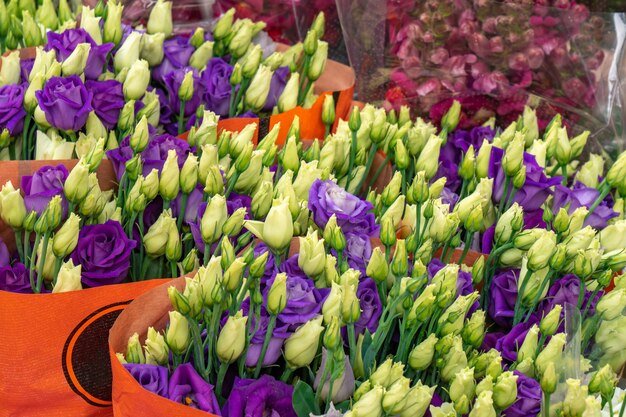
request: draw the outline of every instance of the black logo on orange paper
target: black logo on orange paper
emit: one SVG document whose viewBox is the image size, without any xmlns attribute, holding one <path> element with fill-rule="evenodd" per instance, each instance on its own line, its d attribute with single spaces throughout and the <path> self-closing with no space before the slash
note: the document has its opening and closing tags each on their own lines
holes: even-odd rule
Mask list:
<svg viewBox="0 0 626 417">
<path fill-rule="evenodd" d="M 130 302 L 131 300 L 108 305 L 95 311 L 81 321 L 71 333 L 65 343 L 62 356 L 62 366 L 65 377 L 72 390 L 92 406 L 107 407 L 111 405 L 112 377 L 108 347 L 108 335 L 111 327 L 121 312 Z"/>
</svg>

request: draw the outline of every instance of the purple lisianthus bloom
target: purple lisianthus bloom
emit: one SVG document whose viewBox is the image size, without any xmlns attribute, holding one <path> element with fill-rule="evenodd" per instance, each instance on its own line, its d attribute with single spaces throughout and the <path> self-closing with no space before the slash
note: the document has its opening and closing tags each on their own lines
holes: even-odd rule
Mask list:
<svg viewBox="0 0 626 417">
<path fill-rule="evenodd" d="M 514 362 L 517 358 L 517 350 L 522 344 L 528 332 L 533 324 L 538 324 L 538 320 L 535 316 L 531 316 L 527 321 L 518 324 L 512 328 L 508 334 L 496 342 L 496 349 L 501 352 L 502 358 L 509 362 Z"/>
<path fill-rule="evenodd" d="M 534 379 L 529 377 L 518 371 L 514 371 L 514 374 L 518 376 L 516 383 L 517 385 L 517 399 L 513 404 L 503 411 L 502 416 L 507 417 L 519 417 L 536 416 L 541 412 L 542 390 L 540 384 Z"/>
<path fill-rule="evenodd" d="M 129 239 L 118 221 L 110 220 L 103 224 L 87 225 L 81 228 L 77 245 L 71 256 L 73 263 L 82 265 L 82 275 L 81 280 L 84 285 L 91 287 L 121 283 L 127 276 L 130 265 L 131 252 L 136 246 L 138 242 Z"/>
<path fill-rule="evenodd" d="M 526 180 L 522 188 L 517 191 L 513 200 L 522 206 L 525 212 L 533 212 L 540 209 L 541 206 L 553 192 L 551 188 L 561 183 L 561 177 L 548 178 L 545 174 L 544 169 L 538 165 L 534 156 L 528 153 L 524 153 L 523 159 L 523 163 L 526 168 Z M 504 155 L 504 151 L 497 147 L 493 147 L 492 150 L 488 174 L 490 178 L 494 178 L 493 191 L 493 199 L 495 203 L 499 203 L 504 191 L 504 185 L 505 175 L 502 165 L 502 160 Z"/>
<path fill-rule="evenodd" d="M 594 188 L 590 188 L 576 180 L 571 189 L 559 184 L 555 187 L 553 209 L 554 214 L 558 213 L 560 208 L 566 208 L 570 216 L 578 207 L 583 207 L 590 208 L 600 195 L 600 192 Z M 584 225 L 593 227 L 597 229 L 602 229 L 606 227 L 609 220 L 620 215 L 612 210 L 613 202 L 610 193 L 589 215 L 585 220 Z"/>
<path fill-rule="evenodd" d="M 230 78 L 232 74 L 233 67 L 220 57 L 215 57 L 210 60 L 201 75 L 201 82 L 205 87 L 203 100 L 207 109 L 223 117 L 228 116 L 232 87 L 230 83 Z"/>
<path fill-rule="evenodd" d="M 0 267 L 8 266 L 10 264 L 11 258 L 10 260 L 10 255 L 7 247 L 5 243 L 0 239 Z"/>
<path fill-rule="evenodd" d="M 27 83 L 29 82 L 29 78 L 30 72 L 31 72 L 34 65 L 34 58 L 32 59 L 20 59 L 21 78 L 21 82 L 23 83 Z"/>
<path fill-rule="evenodd" d="M 48 41 L 45 47 L 45 51 L 55 50 L 57 59 L 61 62 L 67 59 L 72 53 L 79 43 L 86 43 L 90 44 L 90 50 L 84 72 L 86 79 L 97 79 L 102 73 L 106 63 L 108 54 L 116 45 L 112 43 L 106 43 L 99 46 L 89 34 L 82 27 L 77 29 L 68 29 L 60 33 L 49 31 L 47 35 Z"/>
<path fill-rule="evenodd" d="M 352 268 L 360 271 L 362 276 L 365 276 L 367 264 L 371 257 L 372 251 L 371 242 L 369 236 L 359 233 L 354 232 L 345 234 L 346 242 L 346 247 L 343 254 L 347 257 L 348 264 Z"/>
<path fill-rule="evenodd" d="M 467 295 L 473 292 L 472 279 L 471 273 L 463 271 L 459 269 L 458 273 L 457 282 L 457 295 Z M 427 268 L 428 275 L 432 279 L 437 272 L 444 268 L 445 264 L 435 257 L 434 259 L 432 259 Z"/>
<path fill-rule="evenodd" d="M 143 172 L 145 176 L 150 173 L 152 169 L 156 168 L 160 173 L 167 158 L 169 150 L 175 150 L 177 155 L 179 168 L 182 168 L 187 158 L 188 153 L 193 150 L 186 141 L 167 134 L 163 134 L 150 140 L 146 148 L 141 154 L 141 158 L 143 162 Z"/>
<path fill-rule="evenodd" d="M 484 337 L 483 342 L 481 346 L 481 351 L 486 352 L 497 347 L 496 346 L 499 339 L 503 338 L 507 334 L 502 332 L 487 332 Z"/>
<path fill-rule="evenodd" d="M 24 119 L 26 113 L 23 107 L 23 103 L 25 88 L 23 85 L 17 85 L 11 84 L 0 87 L 0 130 L 7 128 L 12 137 L 22 132 Z"/>
<path fill-rule="evenodd" d="M 499 325 L 507 328 L 511 326 L 514 314 L 514 310 L 518 292 L 517 285 L 519 270 L 508 269 L 499 272 L 495 275 L 489 289 L 489 296 L 490 300 L 488 312 L 490 317 Z"/>
<path fill-rule="evenodd" d="M 281 262 L 277 272 L 282 272 L 286 273 L 289 277 L 296 277 L 304 279 L 308 278 L 306 274 L 302 270 L 299 266 L 298 261 L 298 256 L 297 254 L 288 258 L 285 262 Z"/>
<path fill-rule="evenodd" d="M 191 67 L 185 67 L 169 72 L 165 77 L 165 83 L 168 93 L 168 98 L 167 105 L 172 114 L 170 121 L 173 122 L 178 120 L 180 109 L 180 104 L 179 91 L 183 81 L 187 72 L 191 72 L 193 80 L 193 93 L 191 98 L 185 103 L 184 112 L 185 118 L 188 118 L 194 114 L 201 103 L 202 92 L 204 88 L 200 82 L 200 78 L 197 70 Z M 176 130 L 178 130 L 177 123 L 176 124 Z"/>
<path fill-rule="evenodd" d="M 363 333 L 366 328 L 372 334 L 378 329 L 379 320 L 383 310 L 376 284 L 373 279 L 366 277 L 360 280 L 358 286 L 356 295 L 360 302 L 361 314 L 360 318 L 355 324 L 355 329 L 357 334 Z"/>
<path fill-rule="evenodd" d="M 312 280 L 299 276 L 287 275 L 286 285 L 287 295 L 287 301 L 286 306 L 282 312 L 277 317 L 284 323 L 289 325 L 291 330 L 295 330 L 299 326 L 312 319 L 320 313 L 322 305 L 329 293 L 330 289 L 320 289 L 316 288 Z M 263 299 L 267 300 L 267 294 L 273 282 L 273 279 L 267 283 Z"/>
<path fill-rule="evenodd" d="M 126 162 L 133 158 L 133 151 L 129 145 L 128 141 L 124 140 L 118 148 L 113 149 L 106 151 L 107 158 L 111 161 L 114 170 L 118 181 L 122 181 L 121 180 L 125 171 L 125 166 Z"/>
<path fill-rule="evenodd" d="M 260 355 L 267 331 L 270 319 L 269 314 L 264 306 L 261 306 L 259 324 L 258 330 L 252 335 L 246 356 L 246 367 L 255 367 L 259 361 Z M 289 337 L 291 333 L 288 328 L 289 326 L 277 319 L 263 362 L 263 366 L 269 366 L 277 362 L 281 355 L 281 350 L 285 340 Z M 248 297 L 242 304 L 241 308 L 244 315 L 248 315 L 250 302 Z M 256 317 L 252 316 L 248 318 L 251 320 L 251 329 L 256 328 Z"/>
<path fill-rule="evenodd" d="M 271 80 L 269 92 L 267 97 L 265 105 L 263 108 L 264 111 L 271 111 L 277 104 L 278 100 L 284 89 L 289 77 L 290 73 L 289 67 L 279 67 L 274 73 Z"/>
<path fill-rule="evenodd" d="M 448 187 L 444 187 L 440 196 L 441 199 L 443 204 L 448 204 L 449 206 L 449 210 L 451 211 L 453 210 L 455 205 L 459 199 L 459 195 L 454 192 L 449 188 Z"/>
<path fill-rule="evenodd" d="M 267 416 L 278 417 L 297 417 L 292 404 L 293 386 L 279 381 L 268 375 L 263 375 L 257 379 L 244 379 L 236 378 L 230 394 L 222 410 L 223 417 L 263 417 Z"/>
<path fill-rule="evenodd" d="M 125 104 L 125 100 L 123 92 L 122 83 L 116 80 L 97 81 L 89 80 L 84 83 L 87 89 L 93 96 L 92 105 L 96 114 L 103 124 L 108 129 L 113 129 L 117 124 L 120 112 Z"/>
<path fill-rule="evenodd" d="M 52 126 L 65 131 L 78 131 L 85 125 L 88 115 L 93 110 L 92 103 L 93 93 L 87 90 L 80 77 L 74 75 L 67 77 L 52 77 L 45 84 L 43 89 L 35 92 L 38 103 L 44 113 L 46 119 Z"/>
<path fill-rule="evenodd" d="M 554 282 L 548 290 L 546 296 L 540 303 L 537 310 L 540 315 L 546 315 L 557 305 L 565 306 L 565 304 L 577 305 L 579 296 L 580 286 L 580 280 L 576 275 L 568 274 Z M 595 311 L 595 307 L 602 294 L 598 293 L 592 301 L 591 298 L 592 292 L 585 290 L 583 299 L 582 308 L 584 310 L 590 302 L 588 313 L 593 315 Z"/>
<path fill-rule="evenodd" d="M 196 49 L 189 43 L 189 36 L 181 35 L 177 35 L 164 41 L 163 47 L 164 55 L 164 59 L 159 66 L 155 67 L 152 74 L 154 79 L 163 83 L 165 82 L 165 78 L 170 72 L 184 67 L 188 65 L 191 56 Z"/>
<path fill-rule="evenodd" d="M 168 369 L 162 366 L 147 364 L 140 364 L 129 363 L 123 365 L 140 385 L 147 390 L 163 397 L 168 397 Z"/>
<path fill-rule="evenodd" d="M 5 291 L 19 293 L 32 293 L 32 289 L 29 278 L 29 270 L 21 263 L 16 263 L 14 266 L 8 265 L 0 267 L 0 290 Z"/>
<path fill-rule="evenodd" d="M 67 203 L 65 200 L 63 192 L 63 185 L 68 175 L 68 171 L 64 165 L 59 165 L 55 167 L 49 166 L 40 167 L 32 176 L 23 176 L 21 182 L 22 189 L 24 192 L 24 201 L 27 212 L 34 210 L 40 215 L 45 209 L 53 197 L 57 195 L 61 195 L 63 199 L 64 214 L 67 210 Z"/>
<path fill-rule="evenodd" d="M 167 397 L 172 401 L 183 404 L 190 407 L 218 415 L 220 411 L 218 402 L 213 389 L 213 386 L 204 380 L 196 371 L 190 363 L 186 363 L 177 367 L 170 377 Z"/>
<path fill-rule="evenodd" d="M 314 221 L 319 227 L 323 229 L 332 215 L 335 214 L 338 224 L 344 233 L 356 232 L 371 236 L 378 232 L 379 226 L 376 224 L 374 214 L 370 211 L 374 208 L 371 203 L 347 192 L 335 183 L 329 180 L 323 181 L 318 179 L 313 182 L 309 192 L 309 202 L 308 206 L 312 213 Z"/>
</svg>

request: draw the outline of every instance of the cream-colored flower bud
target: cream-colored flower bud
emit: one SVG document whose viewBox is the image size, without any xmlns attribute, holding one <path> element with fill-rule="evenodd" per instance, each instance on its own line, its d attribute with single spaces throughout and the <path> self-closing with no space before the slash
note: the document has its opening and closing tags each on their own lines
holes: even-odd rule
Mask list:
<svg viewBox="0 0 626 417">
<path fill-rule="evenodd" d="M 81 280 L 81 276 L 82 264 L 75 265 L 71 259 L 64 263 L 63 263 L 56 278 L 56 282 L 53 288 L 52 292 L 55 293 L 75 291 L 82 289 Z"/>
</svg>

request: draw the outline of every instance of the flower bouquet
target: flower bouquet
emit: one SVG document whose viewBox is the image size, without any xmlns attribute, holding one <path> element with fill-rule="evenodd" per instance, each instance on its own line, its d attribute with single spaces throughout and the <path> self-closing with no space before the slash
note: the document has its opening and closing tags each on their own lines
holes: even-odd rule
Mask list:
<svg viewBox="0 0 626 417">
<path fill-rule="evenodd" d="M 479 125 L 492 116 L 497 116 L 499 124 L 508 124 L 519 116 L 527 104 L 537 106 L 540 128 L 544 128 L 557 112 L 569 128 L 585 127 L 617 156 L 623 149 L 622 143 L 616 146 L 614 135 L 621 136 L 622 116 L 619 110 L 615 114 L 612 99 L 618 92 L 613 89 L 610 72 L 620 67 L 622 21 L 609 15 L 591 14 L 585 6 L 575 1 L 448 1 L 443 3 L 434 1 L 393 0 L 386 2 L 338 2 L 350 58 L 360 79 L 359 96 L 366 100 L 385 100 L 385 105 L 397 109 L 402 104 L 409 104 L 418 115 L 428 115 L 436 123 L 454 99 L 462 101 L 465 110 L 460 126 L 467 128 Z M 370 28 L 376 28 L 377 36 L 372 40 Z"/>
<path fill-rule="evenodd" d="M 340 92 L 335 98 L 337 118 L 343 117 L 351 100 L 353 79 L 351 72 L 335 63 L 328 64 L 333 69 L 343 71 L 337 83 L 328 83 L 321 78 L 326 66 L 327 44 L 320 39 L 324 31 L 323 14 L 317 18 L 304 46 L 299 44 L 279 52 L 262 30 L 265 25 L 247 20 L 234 20 L 232 10 L 223 15 L 215 24 L 212 33 L 200 28 L 191 33 L 172 35 L 171 3 L 160 1 L 153 7 L 146 31 L 121 24 L 123 7 L 113 1 L 98 10 L 83 6 L 79 28 L 67 28 L 60 33 L 48 32 L 46 45 L 35 50 L 14 51 L 2 58 L 1 73 L 4 85 L 0 89 L 4 98 L 0 125 L 4 158 L 14 159 L 70 159 L 75 155 L 80 158 L 90 151 L 99 138 L 105 138 L 107 149 L 113 149 L 134 130 L 135 124 L 145 116 L 150 126 L 158 131 L 178 135 L 199 126 L 204 110 L 209 110 L 225 118 L 265 116 L 275 112 L 282 121 L 297 114 L 303 118 L 307 132 L 321 137 L 325 130 L 321 117 L 324 95 L 318 99 L 315 92 L 323 93 L 327 87 L 337 87 Z M 250 121 L 229 124 L 241 130 Z"/>
<path fill-rule="evenodd" d="M 327 146 L 343 157 L 332 159 L 358 172 L 382 148 L 397 171 L 382 190 L 363 189 L 361 180 L 337 178 L 338 168 L 331 177 L 307 176 L 307 187 L 298 192 L 283 191 L 284 180 L 295 189 L 304 172 L 279 169 L 264 181 L 277 182 L 272 201 L 263 215 L 255 214 L 241 223 L 241 232 L 256 236 L 241 252 L 224 250 L 231 228 L 218 194 L 210 198 L 206 210 L 214 214 L 199 225 L 205 248 L 203 265 L 193 274 L 143 294 L 122 313 L 110 333 L 114 409 L 117 415 L 204 415 L 195 409 L 222 416 L 269 415 L 423 416 L 428 411 L 434 416 L 537 416 L 540 412 L 568 416 L 596 415 L 614 399 L 616 372 L 625 363 L 623 337 L 615 338 L 623 324 L 626 299 L 625 280 L 618 275 L 612 291 L 606 290 L 614 275 L 626 265 L 622 192 L 626 153 L 605 173 L 597 155 L 584 165 L 577 160 L 589 134 L 570 138 L 557 116 L 542 135 L 534 112 L 527 108 L 522 119 L 500 131 L 487 126 L 481 131 L 458 131 L 461 109 L 457 101 L 443 117 L 441 130 L 421 119 L 411 120 L 405 107 L 398 114 L 370 107 L 356 111 L 326 140 L 320 154 L 320 168 Z M 460 160 L 457 166 L 458 183 L 449 185 L 441 172 L 448 144 Z M 564 366 L 567 346 L 574 347 L 576 372 L 561 393 L 557 380 L 573 372 Z M 573 308 L 581 316 L 581 337 L 577 339 L 565 311 Z M 472 248 L 483 249 L 484 256 L 467 257 Z M 336 149 L 351 138 L 355 148 Z M 366 200 L 350 193 L 366 193 Z M 299 246 L 291 244 L 299 234 Z"/>
</svg>

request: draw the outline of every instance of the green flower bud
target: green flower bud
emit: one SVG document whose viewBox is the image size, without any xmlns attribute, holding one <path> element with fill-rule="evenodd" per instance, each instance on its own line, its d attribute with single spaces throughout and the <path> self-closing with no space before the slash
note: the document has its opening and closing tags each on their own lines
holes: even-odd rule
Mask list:
<svg viewBox="0 0 626 417">
<path fill-rule="evenodd" d="M 213 36 L 215 40 L 220 40 L 226 37 L 229 33 L 231 29 L 233 21 L 233 17 L 235 13 L 235 9 L 231 8 L 220 17 L 213 29 Z"/>
<path fill-rule="evenodd" d="M 286 281 L 287 277 L 285 273 L 280 273 L 276 275 L 276 276 L 268 293 L 267 300 L 267 309 L 270 314 L 275 316 L 281 313 L 284 309 L 286 305 L 287 300 L 286 291 Z"/>
<path fill-rule="evenodd" d="M 524 144 L 524 140 L 521 134 L 516 134 L 513 140 L 507 147 L 502 161 L 502 165 L 505 171 L 505 174 L 510 178 L 514 178 L 521 168 L 523 162 Z"/>
<path fill-rule="evenodd" d="M 495 406 L 499 409 L 506 409 L 516 401 L 517 397 L 517 382 L 518 376 L 513 374 L 510 370 L 502 373 L 497 379 L 493 391 L 493 398 Z"/>
<path fill-rule="evenodd" d="M 332 94 L 325 94 L 322 109 L 322 121 L 326 126 L 330 126 L 334 124 L 336 116 L 334 99 Z"/>
<path fill-rule="evenodd" d="M 26 47 L 30 47 L 42 45 L 44 42 L 43 36 L 39 27 L 28 10 L 24 10 L 22 13 L 23 37 L 24 43 Z M 50 0 L 46 1 L 50 3 Z"/>
<path fill-rule="evenodd" d="M 148 358 L 150 358 L 154 361 L 156 365 L 162 365 L 166 364 L 169 358 L 169 348 L 166 343 L 163 335 L 156 331 L 153 327 L 149 327 L 144 347 L 146 356 L 146 363 L 148 363 Z"/>
<path fill-rule="evenodd" d="M 441 119 L 441 124 L 442 128 L 449 132 L 454 131 L 459 122 L 460 118 L 461 105 L 459 101 L 454 100 L 451 106 Z"/>
<path fill-rule="evenodd" d="M 416 371 L 426 370 L 431 364 L 434 356 L 435 346 L 439 339 L 432 332 L 426 339 L 414 347 L 409 356 L 409 366 Z"/>
<path fill-rule="evenodd" d="M 185 102 L 189 101 L 192 97 L 194 93 L 194 80 L 192 71 L 187 71 L 184 76 L 183 80 L 180 87 L 178 91 L 178 96 L 180 100 Z"/>
<path fill-rule="evenodd" d="M 120 114 L 117 125 L 120 131 L 127 132 L 133 129 L 135 118 L 135 113 L 134 109 L 135 105 L 135 100 L 131 100 L 126 102 L 126 103 L 120 112 Z"/>
<path fill-rule="evenodd" d="M 568 137 L 567 130 L 564 126 L 558 130 L 556 145 L 554 155 L 555 158 L 560 165 L 567 165 L 571 161 L 572 157 L 572 150 L 570 142 Z"/>
<path fill-rule="evenodd" d="M 171 311 L 169 314 L 170 322 L 166 332 L 165 339 L 170 350 L 175 354 L 181 355 L 185 353 L 190 342 L 189 328 L 189 324 L 186 318 L 182 314 L 177 311 Z"/>
<path fill-rule="evenodd" d="M 203 71 L 209 61 L 213 56 L 213 52 L 214 42 L 210 41 L 206 41 L 201 44 L 192 55 L 188 64 L 199 71 Z M 200 28 L 196 29 L 199 30 Z M 193 37 L 192 40 L 193 43 Z"/>
<path fill-rule="evenodd" d="M 180 173 L 178 163 L 178 158 L 175 150 L 169 150 L 168 153 L 167 158 L 163 166 L 159 183 L 159 191 L 163 199 L 171 201 L 175 199 L 178 195 L 180 187 Z"/>
<path fill-rule="evenodd" d="M 211 244 L 218 240 L 221 236 L 223 226 L 228 216 L 226 206 L 225 198 L 220 195 L 214 195 L 211 199 L 201 220 L 200 227 L 202 238 L 206 244 Z"/>
<path fill-rule="evenodd" d="M 60 196 L 58 194 L 52 198 L 43 212 L 35 224 L 34 228 L 36 233 L 42 234 L 46 232 L 54 231 L 60 224 L 62 217 L 62 201 Z M 3 216 L 7 216 L 4 212 L 12 207 L 5 203 L 13 201 L 10 196 L 6 195 L 2 197 L 2 204 Z M 2 191 L 4 191 L 7 184 L 5 184 Z M 19 223 L 16 219 L 13 223 Z M 25 209 L 23 214 L 25 217 Z M 10 225 L 7 221 L 6 223 Z M 16 204 L 16 206 L 20 203 Z"/>
<path fill-rule="evenodd" d="M 450 385 L 449 393 L 450 395 L 450 399 L 455 403 L 459 401 L 463 397 L 471 401 L 474 397 L 475 386 L 474 375 L 474 368 L 464 368 L 457 374 Z"/>
<path fill-rule="evenodd" d="M 130 68 L 140 57 L 142 34 L 138 32 L 131 32 L 120 47 L 114 56 L 114 65 L 115 71 L 119 73 L 124 68 Z"/>
<path fill-rule="evenodd" d="M 172 226 L 176 227 L 175 221 L 171 216 L 171 210 L 165 210 L 152 225 L 144 236 L 143 241 L 144 247 L 148 255 L 153 258 L 157 258 L 164 255 L 166 250 L 166 246 L 168 241 L 170 229 Z"/>
<path fill-rule="evenodd" d="M 126 361 L 129 363 L 141 364 L 145 364 L 145 359 L 144 355 L 143 350 L 139 341 L 139 337 L 138 333 L 134 333 L 129 339 L 128 341 L 126 355 Z"/>
<path fill-rule="evenodd" d="M 278 100 L 277 106 L 279 112 L 283 113 L 293 109 L 298 106 L 298 95 L 299 89 L 300 77 L 299 73 L 293 73 L 290 77 L 285 86 L 281 95 Z"/>
<path fill-rule="evenodd" d="M 619 381 L 619 379 L 614 371 L 612 370 L 611 366 L 607 364 L 599 370 L 593 374 L 588 386 L 589 392 L 592 394 L 600 393 L 603 398 L 609 401 L 613 398 L 615 388 Z"/>
<path fill-rule="evenodd" d="M 118 45 L 122 38 L 122 31 L 121 20 L 124 6 L 114 1 L 112 1 L 107 4 L 107 12 L 103 32 L 103 41 L 107 43 L 111 42 Z"/>
<path fill-rule="evenodd" d="M 520 169 L 517 173 L 513 178 L 513 187 L 517 190 L 521 189 L 524 185 L 526 180 L 526 168 L 523 164 Z"/>
<path fill-rule="evenodd" d="M 241 65 L 238 63 L 236 63 L 231 74 L 230 81 L 231 86 L 237 86 L 241 83 L 243 78 L 242 69 Z"/>
<path fill-rule="evenodd" d="M 328 54 L 328 43 L 320 40 L 321 41 L 317 41 L 317 47 L 314 53 L 311 58 L 308 69 L 307 76 L 311 81 L 316 81 L 320 77 L 323 72 L 325 68 Z"/>
<path fill-rule="evenodd" d="M 436 136 L 431 136 L 418 158 L 415 164 L 416 172 L 423 171 L 427 179 L 431 179 L 436 174 L 438 167 L 438 162 L 441 146 L 443 142 L 441 138 Z"/>
<path fill-rule="evenodd" d="M 537 370 L 540 374 L 544 373 L 549 363 L 553 362 L 559 358 L 565 345 L 566 338 L 564 333 L 558 333 L 552 337 L 544 349 L 540 351 L 537 357 L 535 362 L 535 366 Z"/>
<path fill-rule="evenodd" d="M 233 363 L 241 356 L 244 351 L 246 343 L 246 325 L 248 318 L 247 316 L 243 316 L 241 311 L 239 311 L 233 316 L 229 316 L 218 337 L 216 351 L 217 355 L 221 362 L 226 363 Z"/>
<path fill-rule="evenodd" d="M 314 55 L 318 45 L 318 35 L 314 29 L 310 29 L 307 33 L 304 40 L 303 45 L 304 50 L 305 54 L 310 56 Z"/>
<path fill-rule="evenodd" d="M 70 213 L 68 218 L 60 229 L 55 233 L 52 246 L 52 251 L 57 258 L 62 259 L 70 255 L 77 245 L 80 225 L 80 217 L 73 213 Z"/>
<path fill-rule="evenodd" d="M 141 185 L 141 193 L 146 196 L 146 200 L 150 201 L 154 199 L 157 195 L 159 190 L 159 182 L 158 171 L 155 167 L 144 179 Z"/>
<path fill-rule="evenodd" d="M 150 13 L 147 25 L 147 31 L 149 34 L 162 33 L 168 38 L 173 32 L 172 9 L 172 2 L 163 0 L 157 0 Z"/>
<path fill-rule="evenodd" d="M 296 369 L 309 366 L 317 354 L 320 343 L 320 336 L 324 330 L 322 323 L 322 316 L 318 316 L 301 326 L 292 334 L 286 339 L 284 347 L 284 356 L 288 366 L 292 369 Z"/>
<path fill-rule="evenodd" d="M 540 323 L 540 329 L 542 336 L 549 337 L 555 334 L 561 321 L 560 317 L 562 309 L 562 305 L 558 304 L 553 307 L 553 309 L 544 317 L 543 317 Z"/>
<path fill-rule="evenodd" d="M 563 415 L 575 417 L 582 417 L 582 416 L 586 408 L 587 386 L 581 386 L 581 380 L 571 379 L 566 380 L 567 389 L 564 401 L 563 402 Z"/>
<path fill-rule="evenodd" d="M 167 291 L 170 301 L 175 311 L 179 312 L 180 314 L 187 315 L 191 310 L 190 304 L 188 298 L 184 294 L 177 290 L 174 286 L 170 286 Z"/>
</svg>

